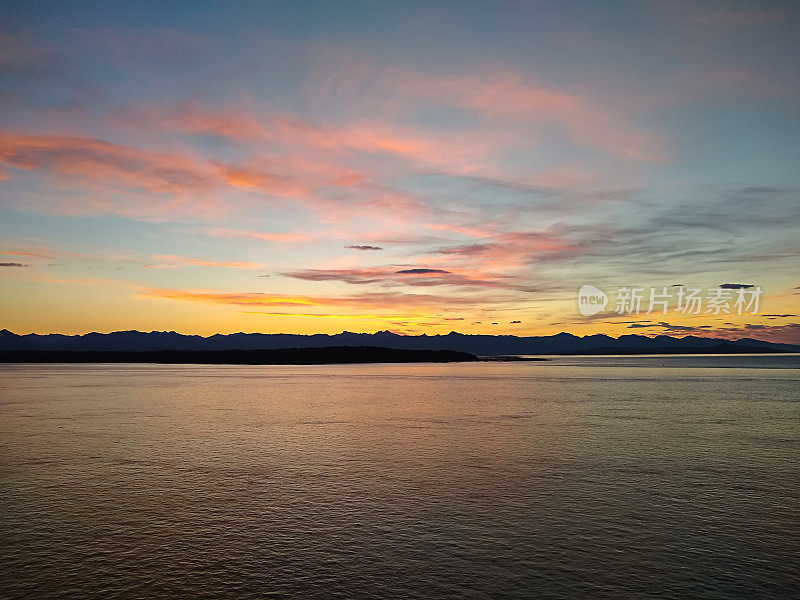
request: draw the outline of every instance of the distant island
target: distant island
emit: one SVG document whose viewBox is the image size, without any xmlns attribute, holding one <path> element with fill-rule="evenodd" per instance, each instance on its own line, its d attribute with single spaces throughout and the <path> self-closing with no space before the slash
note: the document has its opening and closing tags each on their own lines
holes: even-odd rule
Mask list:
<svg viewBox="0 0 800 600">
<path fill-rule="evenodd" d="M 165 350 L 143 351 L 105 351 L 31 350 L 0 351 L 0 363 L 127 363 L 278 365 L 392 363 L 431 362 L 435 363 L 477 361 L 478 357 L 468 353 L 446 350 L 407 350 L 365 346 L 333 346 L 335 347 L 244 350 Z"/>
<path fill-rule="evenodd" d="M 444 335 L 399 335 L 385 330 L 373 334 L 345 332 L 333 335 L 323 334 L 306 335 L 245 333 L 217 334 L 206 337 L 168 332 L 121 331 L 109 333 L 90 333 L 81 335 L 37 334 L 18 335 L 4 328 L 0 333 L 0 352 L 5 353 L 24 351 L 71 352 L 153 352 L 157 351 L 208 352 L 250 351 L 319 349 L 329 354 L 335 353 L 333 348 L 350 348 L 351 356 L 356 357 L 354 347 L 382 348 L 387 357 L 390 350 L 420 351 L 450 351 L 485 357 L 537 355 L 667 354 L 735 354 L 800 352 L 799 345 L 773 343 L 751 338 L 733 340 L 692 336 L 678 337 L 664 336 L 623 335 L 616 338 L 601 334 L 582 336 L 564 333 L 548 336 L 468 335 L 454 332 Z M 6 353 L 3 362 L 11 362 Z M 331 362 L 352 362 L 343 360 L 335 360 Z"/>
</svg>

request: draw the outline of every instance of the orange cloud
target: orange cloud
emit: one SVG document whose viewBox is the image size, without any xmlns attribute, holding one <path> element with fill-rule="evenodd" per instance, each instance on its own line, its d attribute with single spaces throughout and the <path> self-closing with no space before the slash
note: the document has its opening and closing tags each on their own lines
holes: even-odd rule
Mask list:
<svg viewBox="0 0 800 600">
<path fill-rule="evenodd" d="M 48 259 L 53 257 L 50 255 L 37 252 L 24 251 L 20 250 L 0 250 L 0 255 L 15 256 L 22 256 L 26 257 Z"/>
<path fill-rule="evenodd" d="M 289 306 L 294 305 L 311 306 L 324 304 L 321 301 L 299 296 L 273 295 L 262 293 L 229 293 L 175 290 L 158 288 L 144 290 L 141 295 L 145 297 L 179 300 L 186 300 L 199 302 L 248 306 Z"/>
<path fill-rule="evenodd" d="M 244 314 L 271 316 L 310 318 L 341 319 L 352 320 L 370 320 L 387 321 L 396 324 L 400 324 L 404 325 L 410 322 L 416 325 L 434 325 L 430 323 L 423 323 L 418 321 L 430 319 L 428 315 L 420 317 L 411 317 L 407 314 L 386 315 L 368 314 L 341 314 L 319 313 L 301 313 L 279 312 L 244 311 Z"/>
<path fill-rule="evenodd" d="M 309 186 L 298 183 L 285 178 L 262 170 L 225 166 L 221 166 L 220 170 L 226 183 L 234 187 L 262 192 L 267 190 L 270 195 L 285 197 L 299 197 L 309 194 L 310 190 Z"/>
<path fill-rule="evenodd" d="M 391 293 L 382 292 L 340 297 L 287 295 L 256 292 L 224 292 L 204 290 L 182 290 L 162 288 L 144 288 L 139 293 L 139 297 L 188 301 L 204 303 L 252 307 L 264 306 L 327 307 L 325 306 L 362 308 L 366 307 L 371 310 L 388 310 L 394 313 L 400 310 L 407 315 L 422 311 L 432 314 L 441 311 L 444 306 L 482 306 L 492 302 L 508 301 L 508 298 L 473 295 L 467 296 L 423 294 Z"/>
</svg>

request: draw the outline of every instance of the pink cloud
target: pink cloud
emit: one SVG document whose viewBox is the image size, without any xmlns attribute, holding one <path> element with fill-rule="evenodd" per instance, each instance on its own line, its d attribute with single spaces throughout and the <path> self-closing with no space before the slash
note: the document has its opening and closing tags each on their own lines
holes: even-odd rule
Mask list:
<svg viewBox="0 0 800 600">
<path fill-rule="evenodd" d="M 302 234 L 280 233 L 274 233 L 242 230 L 226 228 L 213 228 L 208 230 L 209 235 L 216 237 L 223 237 L 240 238 L 261 240 L 275 242 L 301 242 L 313 239 L 311 236 Z"/>
<path fill-rule="evenodd" d="M 217 135 L 235 142 L 250 144 L 266 144 L 314 153 L 335 154 L 359 152 L 394 156 L 426 163 L 442 164 L 442 158 L 456 150 L 445 138 L 433 139 L 429 132 L 395 127 L 385 122 L 366 122 L 358 118 L 350 125 L 324 125 L 293 115 L 278 114 L 273 111 L 239 107 L 206 108 L 192 101 L 161 106 L 151 106 L 115 109 L 110 116 L 109 125 L 125 125 L 130 128 L 147 127 L 155 131 L 166 131 L 190 135 Z M 343 179 L 356 177 L 355 172 L 342 175 Z"/>
<path fill-rule="evenodd" d="M 352 171 L 337 170 L 329 180 L 324 171 L 298 161 L 305 169 L 295 172 L 296 165 L 291 159 L 251 161 L 235 165 L 201 159 L 188 154 L 164 153 L 138 149 L 92 138 L 61 136 L 39 136 L 0 132 L 0 162 L 14 169 L 46 173 L 53 183 L 83 191 L 78 202 L 66 194 L 51 194 L 35 205 L 38 210 L 72 214 L 109 212 L 137 218 L 156 219 L 177 215 L 187 215 L 211 219 L 253 205 L 257 196 L 298 201 L 307 208 L 325 213 L 343 212 L 359 204 L 363 207 L 379 206 L 388 192 L 374 195 L 367 188 L 349 197 L 346 203 L 325 196 L 324 190 L 348 183 L 358 184 L 358 180 L 343 181 L 342 176 L 352 176 Z M 235 203 L 221 195 L 235 190 L 251 194 L 248 202 Z M 414 204 L 406 202 L 407 209 Z"/>
<path fill-rule="evenodd" d="M 552 231 L 529 231 L 497 233 L 489 241 L 443 247 L 434 252 L 451 262 L 460 262 L 484 269 L 501 270 L 521 268 L 535 261 L 549 261 L 560 260 L 579 254 L 585 250 L 580 243 L 572 240 L 563 232 L 555 230 Z"/>
<path fill-rule="evenodd" d="M 154 258 L 165 262 L 160 264 L 144 265 L 149 268 L 177 268 L 181 266 L 189 266 L 210 267 L 240 269 L 253 269 L 262 267 L 262 264 L 248 261 L 219 261 L 186 257 L 174 255 L 154 255 Z"/>
<path fill-rule="evenodd" d="M 160 106 L 155 105 L 114 109 L 109 116 L 109 125 L 123 125 L 132 129 L 144 126 L 148 128 L 176 133 L 196 135 L 216 135 L 238 141 L 251 142 L 268 139 L 271 135 L 269 130 L 261 120 L 241 109 L 219 109 L 215 111 L 202 110 L 196 101 L 186 101 Z"/>
<path fill-rule="evenodd" d="M 490 237 L 494 234 L 487 230 L 473 227 L 461 226 L 439 223 L 437 224 L 429 224 L 427 228 L 437 231 L 444 231 L 457 233 L 464 236 L 476 238 L 483 238 Z"/>
<path fill-rule="evenodd" d="M 51 136 L 31 136 L 0 133 L 0 160 L 14 168 L 28 170 L 43 170 L 59 174 L 77 176 L 93 180 L 104 179 L 132 187 L 138 187 L 153 192 L 167 192 L 179 189 L 193 191 L 208 185 L 210 178 L 196 163 L 187 158 L 128 148 L 95 139 Z"/>
<path fill-rule="evenodd" d="M 285 178 L 268 172 L 206 162 L 186 156 L 135 149 L 91 138 L 50 136 L 32 136 L 0 132 L 0 161 L 14 168 L 26 170 L 42 170 L 54 174 L 78 177 L 91 181 L 102 181 L 130 188 L 136 188 L 155 193 L 195 193 L 225 184 L 235 187 L 255 188 L 261 193 L 280 196 L 303 194 L 306 189 Z"/>
<path fill-rule="evenodd" d="M 422 214 L 429 209 L 411 195 L 385 186 L 367 182 L 362 173 L 327 162 L 292 154 L 275 158 L 254 158 L 235 164 L 203 159 L 187 153 L 166 153 L 140 149 L 93 138 L 49 135 L 27 135 L 0 131 L 0 163 L 18 170 L 43 172 L 53 183 L 83 191 L 78 201 L 66 194 L 49 194 L 34 205 L 37 210 L 71 214 L 109 212 L 137 218 L 158 219 L 184 215 L 212 219 L 262 203 L 261 196 L 274 200 L 290 200 L 315 213 L 325 221 L 332 222 L 348 219 L 356 212 L 363 218 L 397 219 L 403 214 Z M 234 201 L 229 193 L 238 192 L 249 194 Z M 283 208 L 294 208 L 288 201 Z"/>
<path fill-rule="evenodd" d="M 309 86 L 309 93 L 329 101 L 345 103 L 355 89 L 360 90 L 355 104 L 362 110 L 381 114 L 384 119 L 395 117 L 411 117 L 428 107 L 451 107 L 471 111 L 476 119 L 474 126 L 483 132 L 483 141 L 476 140 L 482 149 L 492 145 L 492 136 L 486 136 L 487 131 L 505 136 L 499 148 L 535 146 L 548 127 L 555 126 L 575 144 L 635 161 L 660 162 L 668 159 L 669 153 L 666 141 L 661 136 L 637 123 L 631 102 L 624 106 L 602 103 L 599 96 L 577 89 L 563 89 L 546 83 L 528 74 L 501 66 L 486 66 L 478 74 L 428 73 L 407 68 L 378 65 L 365 58 L 333 52 Z"/>
</svg>

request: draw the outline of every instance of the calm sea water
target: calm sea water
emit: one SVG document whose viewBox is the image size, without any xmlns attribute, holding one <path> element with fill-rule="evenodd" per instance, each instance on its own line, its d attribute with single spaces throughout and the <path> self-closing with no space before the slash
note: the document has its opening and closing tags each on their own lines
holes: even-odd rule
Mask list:
<svg viewBox="0 0 800 600">
<path fill-rule="evenodd" d="M 636 357 L 558 358 L 546 363 L 512 363 L 309 366 L 0 365 L 0 598 L 799 598 L 800 590 L 800 356 L 763 357 Z"/>
</svg>

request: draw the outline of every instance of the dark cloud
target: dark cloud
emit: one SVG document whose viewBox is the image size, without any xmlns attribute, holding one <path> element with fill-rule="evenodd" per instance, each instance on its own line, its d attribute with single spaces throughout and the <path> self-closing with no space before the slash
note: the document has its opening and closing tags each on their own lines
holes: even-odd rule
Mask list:
<svg viewBox="0 0 800 600">
<path fill-rule="evenodd" d="M 485 276 L 475 276 L 467 274 L 457 274 L 441 269 L 419 268 L 412 268 L 399 270 L 394 266 L 357 269 L 307 269 L 291 272 L 282 273 L 282 275 L 293 278 L 311 281 L 342 281 L 346 283 L 359 285 L 379 283 L 385 286 L 399 286 L 403 285 L 419 287 L 426 287 L 448 285 L 452 286 L 498 288 L 517 291 L 531 291 L 530 288 L 516 284 L 510 276 L 498 274 L 492 274 Z"/>
<path fill-rule="evenodd" d="M 666 332 L 695 332 L 710 328 L 713 326 L 708 325 L 688 326 L 676 325 L 665 322 L 660 322 L 656 323 L 633 323 L 626 328 L 650 328 L 655 327 L 664 328 Z"/>
<path fill-rule="evenodd" d="M 344 248 L 350 249 L 366 251 L 373 250 L 381 250 L 384 248 L 380 246 L 364 245 L 348 245 Z"/>
<path fill-rule="evenodd" d="M 666 322 L 658 322 L 657 325 L 664 328 L 666 332 L 696 332 L 701 331 L 705 329 L 710 329 L 713 327 L 710 325 L 686 326 L 670 324 Z"/>
<path fill-rule="evenodd" d="M 746 324 L 740 327 L 730 327 L 704 332 L 714 336 L 721 337 L 728 339 L 740 339 L 744 337 L 757 339 L 765 341 L 796 344 L 800 343 L 800 323 L 787 323 L 789 324 L 776 325 Z M 731 323 L 726 323 L 726 325 L 734 325 Z"/>
<path fill-rule="evenodd" d="M 772 318 L 779 318 L 794 317 L 798 316 L 795 314 L 765 314 L 761 316 Z"/>
<path fill-rule="evenodd" d="M 642 320 L 640 321 L 606 321 L 603 323 L 610 324 L 630 324 L 645 323 L 649 323 L 652 321 L 646 320 Z M 553 324 L 560 324 L 558 323 L 550 323 Z"/>
<path fill-rule="evenodd" d="M 383 282 L 388 278 L 383 270 L 357 269 L 325 270 L 319 269 L 306 269 L 300 271 L 283 273 L 283 275 L 288 277 L 311 281 L 342 281 L 351 284 L 358 285 Z"/>
<path fill-rule="evenodd" d="M 412 269 L 407 269 L 396 271 L 397 274 L 448 274 L 451 272 L 444 270 L 439 269 L 419 268 L 410 268 Z"/>
<path fill-rule="evenodd" d="M 718 287 L 722 289 L 747 289 L 755 287 L 755 284 L 728 283 L 724 283 L 718 286 Z"/>
<path fill-rule="evenodd" d="M 30 265 L 16 262 L 0 262 L 0 267 L 24 268 L 30 267 Z"/>
<path fill-rule="evenodd" d="M 631 324 L 628 328 L 662 328 L 665 334 L 681 336 L 691 334 L 702 337 L 713 337 L 731 340 L 736 340 L 744 338 L 752 338 L 767 341 L 796 344 L 800 343 L 800 323 L 791 323 L 780 325 L 747 324 L 739 326 L 730 322 L 723 323 L 728 327 L 720 327 L 713 325 L 703 325 L 691 326 L 675 325 L 665 322 L 660 322 L 651 324 Z"/>
<path fill-rule="evenodd" d="M 674 205 L 670 206 L 670 211 L 650 221 L 652 225 L 677 226 L 684 228 L 701 228 L 730 233 L 735 230 L 748 229 L 760 226 L 795 226 L 800 213 L 796 203 L 797 190 L 793 188 L 785 188 L 752 186 L 726 192 L 719 197 L 707 203 L 686 202 L 680 206 L 680 210 L 676 212 Z M 760 206 L 763 210 L 753 211 L 752 206 Z"/>
<path fill-rule="evenodd" d="M 519 324 L 523 322 L 519 320 L 514 320 L 516 321 L 512 321 L 509 323 L 514 324 Z"/>
<path fill-rule="evenodd" d="M 450 255 L 454 255 L 469 256 L 487 253 L 497 246 L 497 244 L 491 243 L 477 243 L 473 244 L 463 245 L 444 248 L 435 250 L 436 253 Z"/>
</svg>

